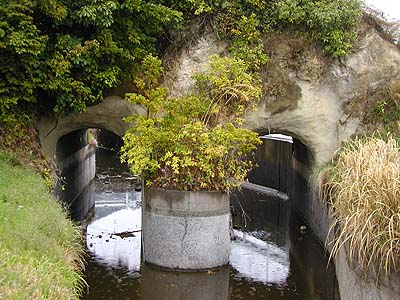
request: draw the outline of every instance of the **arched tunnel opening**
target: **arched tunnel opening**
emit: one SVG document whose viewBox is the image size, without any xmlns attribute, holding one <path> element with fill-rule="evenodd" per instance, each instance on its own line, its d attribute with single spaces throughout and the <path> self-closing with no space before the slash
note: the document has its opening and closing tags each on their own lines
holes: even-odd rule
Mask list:
<svg viewBox="0 0 400 300">
<path fill-rule="evenodd" d="M 338 299 L 338 287 L 333 266 L 329 265 L 323 247 L 320 241 L 324 239 L 324 232 L 313 229 L 320 228 L 320 218 L 316 217 L 325 207 L 319 199 L 315 200 L 316 195 L 310 184 L 310 178 L 315 161 L 313 153 L 300 139 L 285 134 L 267 134 L 261 136 L 262 142 L 254 152 L 252 159 L 259 165 L 248 174 L 248 182 L 243 184 L 241 189 L 233 193 L 231 203 L 234 216 L 233 221 L 234 229 L 238 232 L 245 232 L 249 243 L 255 237 L 261 240 L 265 240 L 278 247 L 277 254 L 282 262 L 286 256 L 286 264 L 281 265 L 282 271 L 286 266 L 290 271 L 286 279 L 289 283 L 294 278 L 302 278 L 301 288 L 316 291 L 322 291 L 328 299 Z M 253 267 L 260 263 L 250 257 L 248 257 L 249 262 Z M 276 276 L 282 276 L 281 272 L 277 272 Z M 270 258 L 272 262 L 275 258 Z"/>
<path fill-rule="evenodd" d="M 311 188 L 309 182 L 315 160 L 314 155 L 306 145 L 298 139 L 289 135 L 281 134 L 269 134 L 265 135 L 261 135 L 262 144 L 258 146 L 254 154 L 254 160 L 257 166 L 248 174 L 248 182 L 275 190 L 284 198 L 287 197 L 294 206 L 303 214 L 306 208 L 304 198 L 309 197 L 311 192 Z"/>
</svg>

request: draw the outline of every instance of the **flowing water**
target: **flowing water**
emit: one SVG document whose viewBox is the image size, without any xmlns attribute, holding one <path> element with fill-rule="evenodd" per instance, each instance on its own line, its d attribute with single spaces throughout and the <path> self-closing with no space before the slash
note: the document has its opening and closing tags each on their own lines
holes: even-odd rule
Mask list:
<svg viewBox="0 0 400 300">
<path fill-rule="evenodd" d="M 244 189 L 231 197 L 235 238 L 232 242 L 230 265 L 225 269 L 200 273 L 172 272 L 153 269 L 141 263 L 141 193 L 138 189 L 137 178 L 129 173 L 127 167 L 121 165 L 115 155 L 104 152 L 97 156 L 95 204 L 95 216 L 88 225 L 86 231 L 86 245 L 89 253 L 85 275 L 89 288 L 83 299 L 88 300 L 112 299 L 119 300 L 137 299 L 150 300 L 191 300 L 265 299 L 302 300 L 338 300 L 337 285 L 333 268 L 327 266 L 327 260 L 321 247 L 292 208 L 289 203 L 255 191 Z"/>
</svg>

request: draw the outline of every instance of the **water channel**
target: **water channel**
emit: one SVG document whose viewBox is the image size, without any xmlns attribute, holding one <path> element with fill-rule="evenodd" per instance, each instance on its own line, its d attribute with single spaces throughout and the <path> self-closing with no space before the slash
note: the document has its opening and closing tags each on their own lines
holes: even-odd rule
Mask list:
<svg viewBox="0 0 400 300">
<path fill-rule="evenodd" d="M 327 300 L 339 300 L 338 290 L 333 268 L 327 266 L 327 259 L 322 248 L 290 205 L 289 201 L 284 201 L 253 190 L 244 189 L 231 196 L 235 239 L 232 243 L 230 265 L 222 270 L 203 273 L 181 273 L 158 270 L 149 267 L 141 262 L 141 193 L 138 189 L 136 178 L 130 174 L 127 167 L 120 164 L 115 153 L 102 151 L 96 155 L 95 215 L 86 228 L 86 242 L 88 257 L 85 278 L 89 287 L 82 299 L 87 300 L 113 299 L 118 300 L 173 300 L 177 299 L 214 300 L 242 299 Z"/>
</svg>

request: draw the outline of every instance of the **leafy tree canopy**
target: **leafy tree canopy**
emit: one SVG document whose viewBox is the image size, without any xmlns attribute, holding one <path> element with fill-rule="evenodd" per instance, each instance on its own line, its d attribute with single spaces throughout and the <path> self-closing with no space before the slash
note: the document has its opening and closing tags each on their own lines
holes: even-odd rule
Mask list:
<svg viewBox="0 0 400 300">
<path fill-rule="evenodd" d="M 218 32 L 232 41 L 231 54 L 247 63 L 255 72 L 268 60 L 264 49 L 261 34 L 273 31 L 289 30 L 305 34 L 321 43 L 325 52 L 334 57 L 345 55 L 349 51 L 351 44 L 355 37 L 355 28 L 361 17 L 361 0 L 240 0 L 236 1 L 222 0 L 87 0 L 76 1 L 70 0 L 1 0 L 0 13 L 0 122 L 10 123 L 23 111 L 29 108 L 52 110 L 57 113 L 64 113 L 84 111 L 87 105 L 101 101 L 104 89 L 117 86 L 123 81 L 133 79 L 140 71 L 140 63 L 148 53 L 159 54 L 166 45 L 166 29 L 176 28 L 181 22 L 199 16 L 210 16 Z"/>
<path fill-rule="evenodd" d="M 10 121 L 16 116 L 11 113 L 17 104 L 37 103 L 52 108 L 58 113 L 67 113 L 73 111 L 83 111 L 87 104 L 101 100 L 103 89 L 118 85 L 122 80 L 129 79 L 138 69 L 137 62 L 150 52 L 157 52 L 157 41 L 161 39 L 166 26 L 176 26 L 181 19 L 181 13 L 163 5 L 163 1 L 119 0 L 84 0 L 80 1 L 64 0 L 1 0 L 0 13 L 0 121 Z"/>
</svg>

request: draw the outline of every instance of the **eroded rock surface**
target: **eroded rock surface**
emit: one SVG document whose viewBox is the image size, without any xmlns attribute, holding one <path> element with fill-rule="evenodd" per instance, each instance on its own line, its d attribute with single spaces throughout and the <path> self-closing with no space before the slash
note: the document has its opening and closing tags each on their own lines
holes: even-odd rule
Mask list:
<svg viewBox="0 0 400 300">
<path fill-rule="evenodd" d="M 369 91 L 379 88 L 382 84 L 400 79 L 400 51 L 393 45 L 381 38 L 373 29 L 369 29 L 354 47 L 354 51 L 345 58 L 335 60 L 324 57 L 318 49 L 297 37 L 266 38 L 265 45 L 270 58 L 263 73 L 264 97 L 260 102 L 257 110 L 247 114 L 245 126 L 261 133 L 277 132 L 291 135 L 305 144 L 314 155 L 317 162 L 324 162 L 329 161 L 341 142 L 356 133 L 363 132 L 363 126 L 358 114 L 353 114 L 343 108 L 348 102 L 357 97 L 366 97 Z M 207 33 L 204 37 L 199 37 L 198 42 L 193 44 L 191 49 L 182 50 L 177 56 L 173 65 L 168 69 L 166 84 L 170 89 L 173 96 L 180 95 L 193 87 L 192 76 L 197 72 L 206 69 L 207 59 L 210 55 L 223 53 L 226 49 L 226 44 L 217 40 L 213 34 Z"/>
</svg>

